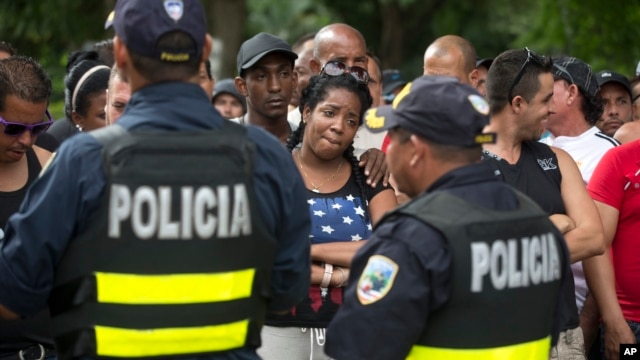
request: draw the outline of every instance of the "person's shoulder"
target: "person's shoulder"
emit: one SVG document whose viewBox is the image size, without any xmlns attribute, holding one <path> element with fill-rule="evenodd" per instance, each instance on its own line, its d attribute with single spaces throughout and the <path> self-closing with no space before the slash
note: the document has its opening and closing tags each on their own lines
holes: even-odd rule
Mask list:
<svg viewBox="0 0 640 360">
<path fill-rule="evenodd" d="M 614 134 L 613 137 L 622 144 L 634 141 L 635 140 L 640 139 L 640 121 L 632 121 L 623 124 Z"/>
<path fill-rule="evenodd" d="M 376 228 L 375 233 L 380 237 L 404 243 L 408 246 L 414 248 L 420 248 L 425 244 L 435 240 L 435 244 L 440 244 L 443 237 L 434 227 L 414 216 L 403 214 L 397 212 L 387 215 L 379 224 Z"/>
<path fill-rule="evenodd" d="M 595 126 L 591 129 L 590 134 L 591 136 L 594 140 L 594 142 L 597 142 L 599 146 L 603 146 L 607 148 L 611 148 L 620 145 L 620 142 L 614 138 L 609 136 L 602 132 L 596 127 Z"/>
</svg>

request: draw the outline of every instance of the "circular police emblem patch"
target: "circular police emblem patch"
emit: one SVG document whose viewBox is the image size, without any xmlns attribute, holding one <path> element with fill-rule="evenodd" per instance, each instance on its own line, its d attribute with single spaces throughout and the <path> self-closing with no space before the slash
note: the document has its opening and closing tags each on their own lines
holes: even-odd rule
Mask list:
<svg viewBox="0 0 640 360">
<path fill-rule="evenodd" d="M 165 0 L 164 3 L 165 10 L 167 13 L 173 20 L 178 21 L 183 15 L 184 9 L 184 5 L 182 1 L 183 0 Z"/>
<path fill-rule="evenodd" d="M 365 305 L 373 303 L 385 297 L 392 287 L 399 268 L 397 264 L 392 260 L 382 255 L 375 255 L 370 257 L 366 266 L 357 284 L 357 296 L 361 304 Z"/>
<path fill-rule="evenodd" d="M 486 100 L 482 97 L 478 95 L 473 94 L 468 96 L 468 99 L 471 104 L 476 111 L 484 115 L 488 115 L 489 113 L 489 106 Z"/>
</svg>

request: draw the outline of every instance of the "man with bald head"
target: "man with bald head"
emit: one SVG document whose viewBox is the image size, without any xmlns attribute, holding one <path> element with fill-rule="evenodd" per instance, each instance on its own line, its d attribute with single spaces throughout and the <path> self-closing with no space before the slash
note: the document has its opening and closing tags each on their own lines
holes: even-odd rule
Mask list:
<svg viewBox="0 0 640 360">
<path fill-rule="evenodd" d="M 310 63 L 313 74 L 319 74 L 322 68 L 326 62 L 333 60 L 339 61 L 349 67 L 356 66 L 367 69 L 368 59 L 366 52 L 366 42 L 362 34 L 356 29 L 349 25 L 341 23 L 335 23 L 326 26 L 319 30 L 314 39 L 314 45 L 313 58 Z"/>
<path fill-rule="evenodd" d="M 325 65 L 330 61 L 339 63 L 336 67 L 342 67 L 344 71 L 354 74 L 357 78 L 362 79 L 362 75 L 367 78 L 364 81 L 368 83 L 369 76 L 368 69 L 369 59 L 367 55 L 366 42 L 362 34 L 356 29 L 349 25 L 342 23 L 334 23 L 326 26 L 319 30 L 314 39 L 313 56 L 309 63 L 311 69 L 312 75 L 317 75 L 321 73 Z M 377 148 L 371 148 L 361 154 L 359 165 L 365 167 L 364 172 L 368 177 L 367 181 L 371 186 L 375 186 L 376 182 L 381 179 L 373 180 L 370 178 L 376 178 L 379 171 L 384 172 L 385 176 L 382 180 L 386 185 L 388 178 L 384 161 L 384 154 Z"/>
<path fill-rule="evenodd" d="M 459 36 L 453 35 L 446 35 L 438 38 L 429 45 L 425 52 L 424 59 L 424 75 L 428 75 L 451 76 L 456 78 L 462 83 L 468 84 L 476 87 L 479 80 L 478 73 L 476 69 L 476 51 L 472 44 L 467 40 Z"/>
</svg>

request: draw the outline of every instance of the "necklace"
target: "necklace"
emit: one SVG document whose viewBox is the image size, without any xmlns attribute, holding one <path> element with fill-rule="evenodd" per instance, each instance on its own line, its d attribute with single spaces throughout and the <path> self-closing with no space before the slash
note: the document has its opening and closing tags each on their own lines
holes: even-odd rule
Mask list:
<svg viewBox="0 0 640 360">
<path fill-rule="evenodd" d="M 299 149 L 296 153 L 298 160 L 299 166 L 303 174 L 309 181 L 313 188 L 314 189 L 310 190 L 316 193 L 320 193 L 319 189 L 334 179 L 340 171 L 342 166 L 343 161 L 340 161 L 338 166 L 336 170 L 332 175 L 319 185 L 315 185 L 304 169 L 300 156 L 300 152 Z"/>
</svg>

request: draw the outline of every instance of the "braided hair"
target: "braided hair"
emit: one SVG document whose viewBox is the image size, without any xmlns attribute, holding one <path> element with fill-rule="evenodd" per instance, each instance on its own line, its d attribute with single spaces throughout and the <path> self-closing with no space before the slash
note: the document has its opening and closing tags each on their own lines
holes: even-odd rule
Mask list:
<svg viewBox="0 0 640 360">
<path fill-rule="evenodd" d="M 302 114 L 306 106 L 313 112 L 319 103 L 325 100 L 328 96 L 330 90 L 337 89 L 344 89 L 357 95 L 361 105 L 360 110 L 358 127 L 362 125 L 362 120 L 367 109 L 371 107 L 372 99 L 367 85 L 357 80 L 349 74 L 345 74 L 334 76 L 323 74 L 311 77 L 309 84 L 302 92 L 299 109 Z M 368 188 L 363 175 L 359 168 L 358 161 L 354 154 L 353 140 L 343 153 L 343 157 L 351 163 L 352 172 L 360 189 L 361 196 L 364 204 L 368 198 Z M 303 120 L 299 126 L 290 136 L 286 145 L 288 150 L 292 151 L 302 142 L 306 125 Z M 367 213 L 365 219 L 368 220 L 368 215 Z"/>
</svg>

